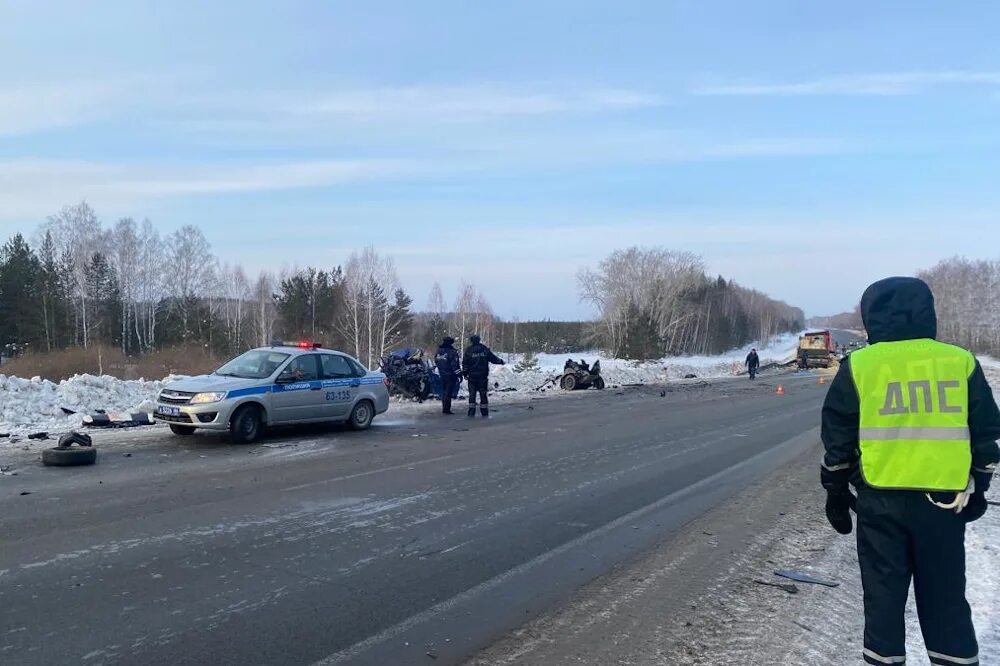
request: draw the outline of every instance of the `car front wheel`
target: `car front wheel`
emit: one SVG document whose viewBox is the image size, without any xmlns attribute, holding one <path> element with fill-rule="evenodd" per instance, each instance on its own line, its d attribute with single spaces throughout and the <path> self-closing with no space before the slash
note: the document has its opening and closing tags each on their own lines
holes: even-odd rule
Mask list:
<svg viewBox="0 0 1000 666">
<path fill-rule="evenodd" d="M 373 405 L 365 399 L 356 404 L 351 413 L 349 420 L 350 427 L 355 430 L 364 430 L 369 428 L 375 415 Z"/>
<path fill-rule="evenodd" d="M 260 436 L 262 428 L 262 422 L 260 409 L 251 405 L 239 408 L 230 421 L 230 434 L 232 439 L 235 443 L 244 444 L 252 443 Z"/>
</svg>

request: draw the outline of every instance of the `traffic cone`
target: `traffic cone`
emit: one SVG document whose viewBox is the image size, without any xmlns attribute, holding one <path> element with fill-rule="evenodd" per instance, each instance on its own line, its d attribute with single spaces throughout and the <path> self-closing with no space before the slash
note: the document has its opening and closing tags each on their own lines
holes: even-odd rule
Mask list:
<svg viewBox="0 0 1000 666">
<path fill-rule="evenodd" d="M 784 389 L 782 385 L 778 385 L 776 389 L 776 394 L 779 395 L 784 395 L 785 393 Z"/>
</svg>

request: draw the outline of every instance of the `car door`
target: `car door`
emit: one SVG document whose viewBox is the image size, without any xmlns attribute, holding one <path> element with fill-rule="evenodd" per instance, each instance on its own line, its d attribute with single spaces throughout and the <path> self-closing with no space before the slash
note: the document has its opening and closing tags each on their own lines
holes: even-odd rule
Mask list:
<svg viewBox="0 0 1000 666">
<path fill-rule="evenodd" d="M 346 357 L 336 354 L 320 354 L 321 375 L 324 397 L 326 402 L 324 412 L 326 416 L 332 419 L 343 420 L 348 418 L 360 386 L 360 379 Z"/>
<path fill-rule="evenodd" d="M 278 382 L 272 390 L 271 401 L 276 421 L 285 423 L 320 419 L 324 418 L 325 399 L 319 375 L 319 360 L 317 354 L 304 354 L 292 358 L 278 377 Z"/>
</svg>

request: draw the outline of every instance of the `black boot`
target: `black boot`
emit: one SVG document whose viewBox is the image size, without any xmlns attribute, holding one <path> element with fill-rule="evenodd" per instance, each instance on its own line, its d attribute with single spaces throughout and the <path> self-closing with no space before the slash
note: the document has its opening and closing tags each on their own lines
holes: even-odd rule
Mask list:
<svg viewBox="0 0 1000 666">
<path fill-rule="evenodd" d="M 475 417 L 476 410 L 475 406 L 470 406 L 468 412 L 468 416 L 471 417 Z"/>
<path fill-rule="evenodd" d="M 481 416 L 484 418 L 489 418 L 489 408 L 487 407 L 481 407 L 480 412 L 481 410 Z"/>
</svg>

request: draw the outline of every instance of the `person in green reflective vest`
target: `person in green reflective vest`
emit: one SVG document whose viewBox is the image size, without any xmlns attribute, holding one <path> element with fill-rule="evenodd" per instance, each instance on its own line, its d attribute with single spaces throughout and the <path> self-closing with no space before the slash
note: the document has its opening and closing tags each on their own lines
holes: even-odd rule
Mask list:
<svg viewBox="0 0 1000 666">
<path fill-rule="evenodd" d="M 865 623 L 863 661 L 874 666 L 906 664 L 904 611 L 912 579 L 920 625 L 931 664 L 939 666 L 978 666 L 978 646 L 965 590 L 965 525 L 982 517 L 987 508 L 986 494 L 999 459 L 1000 413 L 979 361 L 967 350 L 937 341 L 937 321 L 932 290 L 920 279 L 897 277 L 873 283 L 862 296 L 861 311 L 870 344 L 845 357 L 826 397 L 822 414 L 822 438 L 825 449 L 820 481 L 827 492 L 826 515 L 832 527 L 844 535 L 852 532 L 851 509 L 857 513 L 857 547 L 864 592 Z"/>
</svg>

